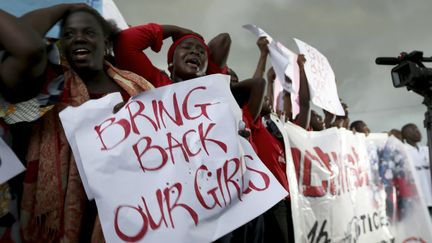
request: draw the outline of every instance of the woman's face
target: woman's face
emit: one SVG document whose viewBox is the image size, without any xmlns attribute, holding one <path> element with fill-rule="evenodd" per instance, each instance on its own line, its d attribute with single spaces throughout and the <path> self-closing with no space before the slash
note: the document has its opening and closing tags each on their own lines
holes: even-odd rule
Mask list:
<svg viewBox="0 0 432 243">
<path fill-rule="evenodd" d="M 174 76 L 178 77 L 183 80 L 187 80 L 205 75 L 206 69 L 207 71 L 208 58 L 206 50 L 202 43 L 198 40 L 194 38 L 187 38 L 180 43 L 176 48 L 174 52 L 173 61 L 173 72 Z"/>
<path fill-rule="evenodd" d="M 106 41 L 101 25 L 92 14 L 85 12 L 76 12 L 68 16 L 61 31 L 60 37 L 62 50 L 68 62 L 75 71 L 95 71 L 103 69 L 103 64 Z"/>
</svg>

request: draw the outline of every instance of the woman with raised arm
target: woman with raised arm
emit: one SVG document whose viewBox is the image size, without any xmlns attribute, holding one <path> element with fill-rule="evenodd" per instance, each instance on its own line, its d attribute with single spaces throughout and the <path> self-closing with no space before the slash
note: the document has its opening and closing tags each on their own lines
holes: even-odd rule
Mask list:
<svg viewBox="0 0 432 243">
<path fill-rule="evenodd" d="M 200 35 L 188 29 L 173 25 L 161 25 L 152 23 L 148 24 L 132 27 L 119 33 L 114 44 L 114 49 L 116 62 L 120 68 L 132 71 L 142 76 L 151 82 L 155 87 L 159 87 L 173 83 L 198 77 L 208 74 L 219 73 L 227 73 L 226 62 L 229 52 L 231 40 L 228 34 L 224 33 L 220 34 L 211 40 L 208 46 Z M 170 72 L 170 76 L 167 75 L 158 68 L 154 66 L 147 56 L 143 51 L 150 47 L 154 52 L 158 52 L 162 49 L 163 39 L 172 38 L 173 42 L 169 49 L 167 57 L 168 69 Z"/>
<path fill-rule="evenodd" d="M 214 73 L 228 73 L 226 62 L 231 42 L 229 35 L 225 33 L 218 35 L 210 41 L 210 49 L 206 44 L 203 38 L 190 30 L 180 27 L 172 25 L 161 25 L 153 23 L 149 24 L 137 26 L 124 30 L 117 35 L 114 45 L 116 63 L 119 67 L 136 73 L 142 76 L 151 82 L 155 87 L 159 87 L 171 84 L 177 82 L 191 79 Z M 240 107 L 248 103 L 248 110 L 255 121 L 260 113 L 263 100 L 263 95 L 265 91 L 265 80 L 261 78 L 254 78 L 231 84 L 231 90 Z M 163 39 L 172 38 L 173 42 L 168 51 L 167 57 L 168 69 L 170 72 L 170 77 L 154 66 L 143 50 L 150 48 L 154 51 L 158 52 L 162 49 Z"/>
<path fill-rule="evenodd" d="M 36 10 L 21 17 L 33 26 L 43 36 L 57 21 L 61 20 L 60 41 L 60 49 L 63 56 L 62 66 L 52 68 L 53 72 L 63 77 L 63 85 L 64 89 L 59 98 L 59 103 L 35 124 L 31 137 L 27 156 L 28 166 L 25 177 L 23 198 L 21 208 L 22 233 L 24 242 L 89 242 L 95 219 L 96 211 L 87 200 L 77 169 L 76 163 L 59 120 L 58 113 L 67 106 L 78 106 L 90 99 L 100 97 L 106 94 L 119 91 L 125 99 L 146 90 L 151 89 L 152 85 L 143 78 L 131 72 L 119 70 L 105 60 L 105 55 L 108 51 L 109 43 L 115 30 L 97 11 L 86 6 L 73 4 L 61 4 L 50 7 Z M 104 241 L 99 228 L 95 227 L 99 237 L 93 239 L 97 242 Z"/>
</svg>

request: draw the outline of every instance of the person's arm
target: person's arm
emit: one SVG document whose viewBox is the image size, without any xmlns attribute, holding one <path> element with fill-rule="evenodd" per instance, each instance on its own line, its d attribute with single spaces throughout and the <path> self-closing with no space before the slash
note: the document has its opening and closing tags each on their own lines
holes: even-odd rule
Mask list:
<svg viewBox="0 0 432 243">
<path fill-rule="evenodd" d="M 340 128 L 343 127 L 347 129 L 348 129 L 349 125 L 349 116 L 348 107 L 345 103 L 341 102 L 342 106 L 344 110 L 345 114 L 344 116 L 336 116 L 335 120 L 331 126 Z"/>
<path fill-rule="evenodd" d="M 41 77 L 45 70 L 47 62 L 47 58 L 43 39 L 29 26 L 19 19 L 0 9 L 0 45 L 5 51 L 5 57 L 0 62 L 0 87 L 2 95 L 11 103 L 15 103 L 29 99 L 35 96 L 41 88 L 42 82 Z"/>
<path fill-rule="evenodd" d="M 184 35 L 189 34 L 193 34 L 198 35 L 198 34 L 188 29 L 174 25 L 162 25 L 163 37 L 163 39 L 169 38 L 171 37 L 173 41 L 174 41 Z"/>
<path fill-rule="evenodd" d="M 266 37 L 261 37 L 257 40 L 257 44 L 258 46 L 260 51 L 260 55 L 255 72 L 253 76 L 253 78 L 263 78 L 264 76 L 267 58 L 269 51 L 267 46 L 268 44 L 268 39 L 267 41 Z"/>
<path fill-rule="evenodd" d="M 34 29 L 41 37 L 45 37 L 46 33 L 59 21 L 60 21 L 65 14 L 70 10 L 74 8 L 85 8 L 90 7 L 83 3 L 74 3 L 72 4 L 61 4 L 55 5 L 50 7 L 37 9 L 27 13 L 19 18 L 24 21 Z"/>
<path fill-rule="evenodd" d="M 324 120 L 325 127 L 326 129 L 331 127 L 334 119 L 335 117 L 335 115 L 323 109 L 324 115 L 325 115 Z"/>
<path fill-rule="evenodd" d="M 241 107 L 246 103 L 249 111 L 251 115 L 254 123 L 257 120 L 261 112 L 262 107 L 265 96 L 267 92 L 267 81 L 263 79 L 268 51 L 267 44 L 269 43 L 265 37 L 261 37 L 257 40 L 257 44 L 260 50 L 260 58 L 258 62 L 256 71 L 252 79 L 245 80 L 237 83 L 231 86 L 232 93 Z"/>
<path fill-rule="evenodd" d="M 162 46 L 163 39 L 163 31 L 162 26 L 155 24 L 147 24 L 129 28 L 122 31 L 116 36 L 114 43 L 114 50 L 116 65 L 119 68 L 131 71 L 143 77 L 152 83 L 156 88 L 164 85 L 161 71 L 156 67 L 152 63 L 145 53 L 142 51 L 150 47 L 154 52 L 159 52 Z"/>
<path fill-rule="evenodd" d="M 152 63 L 145 53 L 142 51 L 150 47 L 154 52 L 159 52 L 163 44 L 163 40 L 170 37 L 174 39 L 186 33 L 191 33 L 191 31 L 177 26 L 169 25 L 161 25 L 152 23 L 150 24 L 142 25 L 129 28 L 122 31 L 117 35 L 114 44 L 114 53 L 117 67 L 123 69 L 131 71 L 143 77 L 152 83 L 156 87 L 164 86 L 171 83 L 168 77 L 164 74 L 156 67 Z"/>
<path fill-rule="evenodd" d="M 231 90 L 240 107 L 246 104 L 252 116 L 254 122 L 256 121 L 260 114 L 265 94 L 266 94 L 266 80 L 262 78 L 253 78 L 251 79 L 245 80 L 232 85 L 231 86 Z"/>
<path fill-rule="evenodd" d="M 300 109 L 299 113 L 297 117 L 297 124 L 305 129 L 309 126 L 310 114 L 310 96 L 308 83 L 306 75 L 304 69 L 304 64 L 306 60 L 304 56 L 305 55 L 299 54 L 297 60 L 298 66 L 299 64 L 300 78 L 299 97 Z"/>
<path fill-rule="evenodd" d="M 208 45 L 210 53 L 209 60 L 211 63 L 221 69 L 226 67 L 227 60 L 228 58 L 231 45 L 231 39 L 229 34 L 227 33 L 221 33 L 215 37 L 211 40 L 209 41 Z"/>
</svg>

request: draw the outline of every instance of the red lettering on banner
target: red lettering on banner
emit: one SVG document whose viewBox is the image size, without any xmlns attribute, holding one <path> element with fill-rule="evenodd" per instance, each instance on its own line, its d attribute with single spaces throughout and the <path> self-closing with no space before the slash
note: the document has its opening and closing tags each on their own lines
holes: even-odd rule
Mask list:
<svg viewBox="0 0 432 243">
<path fill-rule="evenodd" d="M 360 166 L 358 162 L 360 161 L 360 159 L 354 147 L 351 147 L 353 157 L 355 172 L 356 182 L 355 180 L 354 185 L 356 188 L 364 186 L 369 184 L 369 177 L 367 171 L 365 171 L 363 167 Z"/>
<path fill-rule="evenodd" d="M 137 127 L 136 122 L 137 117 L 142 117 L 149 121 L 150 123 L 153 127 L 156 132 L 160 127 L 159 121 L 158 119 L 157 123 L 147 115 L 142 112 L 145 110 L 145 106 L 143 102 L 139 100 L 134 100 L 125 105 L 125 106 L 128 111 L 130 120 L 132 127 L 133 132 L 136 134 L 140 134 L 140 133 Z M 137 104 L 138 106 L 138 110 L 133 113 L 132 114 L 131 108 L 132 104 Z M 157 120 L 157 114 L 158 113 L 154 113 L 154 116 Z M 153 104 L 153 110 L 154 108 L 154 102 Z"/>
<path fill-rule="evenodd" d="M 253 168 L 247 165 L 247 163 L 245 163 L 246 165 L 246 170 L 257 174 L 261 177 L 263 184 L 263 186 L 261 187 L 257 186 L 253 181 L 249 181 L 249 183 L 247 183 L 248 186 L 249 187 L 244 190 L 244 194 L 245 194 L 249 193 L 252 188 L 255 191 L 263 191 L 267 189 L 269 187 L 270 183 L 270 178 L 267 174 L 263 172 Z M 253 160 L 253 157 L 249 155 L 245 155 L 244 157 L 246 162 L 246 159 Z"/>
<path fill-rule="evenodd" d="M 222 188 L 222 171 L 223 170 L 219 169 L 216 171 L 217 175 L 217 180 L 219 188 L 221 188 L 220 192 L 222 196 L 223 202 L 224 200 L 224 205 L 227 206 L 227 202 L 225 197 L 225 193 L 223 189 L 222 191 L 223 186 Z"/>
<path fill-rule="evenodd" d="M 300 166 L 301 156 L 301 152 L 298 148 L 292 147 L 291 150 L 292 157 L 294 164 L 295 172 L 297 181 L 299 181 L 300 177 Z"/>
<path fill-rule="evenodd" d="M 222 167 L 217 169 L 215 174 L 208 170 L 208 166 L 202 165 L 195 173 L 194 185 L 195 193 L 199 202 L 205 209 L 210 210 L 218 206 L 222 208 L 224 206 L 230 205 L 235 196 L 241 202 L 243 194 L 247 194 L 253 191 L 263 191 L 270 187 L 270 177 L 265 173 L 259 170 L 253 168 L 246 163 L 246 159 L 252 162 L 254 157 L 245 154 L 244 158 L 245 164 L 244 168 L 250 173 L 245 173 L 240 159 L 236 158 L 226 160 Z M 249 180 L 246 184 L 245 181 L 244 174 L 252 174 L 255 173 L 260 176 L 255 178 L 260 178 L 261 182 Z M 201 183 L 200 179 L 208 179 L 214 175 L 216 176 L 217 185 L 211 185 L 210 187 L 208 182 Z M 229 168 L 232 168 L 231 172 L 229 172 Z M 206 189 L 201 188 L 206 185 Z M 235 165 L 233 167 L 229 165 Z"/>
<path fill-rule="evenodd" d="M 115 211 L 115 217 L 114 221 L 115 231 L 117 235 L 121 240 L 129 242 L 135 242 L 143 238 L 147 232 L 148 228 L 148 221 L 147 217 L 144 213 L 140 207 L 137 207 L 125 205 L 120 205 Z M 119 221 L 118 216 L 119 218 L 120 210 L 124 208 L 129 208 L 134 210 L 138 212 L 143 221 L 141 229 L 139 231 L 136 235 L 128 235 L 121 230 L 119 225 Z"/>
<path fill-rule="evenodd" d="M 226 161 L 223 166 L 223 174 L 225 179 L 224 181 L 225 187 L 227 190 L 230 202 L 232 201 L 231 193 L 230 188 L 230 184 L 234 187 L 236 191 L 237 197 L 241 202 L 242 200 L 241 195 L 242 197 L 241 189 L 237 181 L 233 180 L 233 179 L 237 174 L 238 171 L 241 166 L 241 162 L 238 158 L 234 158 Z M 228 167 L 231 161 L 232 162 L 233 162 L 235 167 L 234 168 L 234 169 L 229 176 L 228 174 Z"/>
<path fill-rule="evenodd" d="M 335 174 L 332 170 L 332 175 L 337 176 L 331 180 L 330 183 L 330 191 L 331 195 L 339 195 L 340 193 L 341 187 L 343 191 L 344 185 L 342 177 L 342 173 L 337 173 Z M 341 165 L 338 157 L 336 153 L 334 152 L 330 152 L 331 156 L 331 161 L 335 164 L 337 168 L 341 168 Z"/>
<path fill-rule="evenodd" d="M 140 131 L 138 124 L 149 124 L 155 132 L 159 131 L 161 128 L 161 121 L 164 128 L 167 128 L 167 121 L 171 121 L 174 125 L 179 127 L 184 125 L 183 119 L 194 120 L 204 117 L 210 121 L 211 120 L 208 114 L 208 108 L 214 104 L 210 103 L 196 104 L 191 104 L 189 100 L 193 93 L 199 90 L 206 90 L 207 88 L 203 86 L 199 86 L 190 90 L 182 101 L 182 105 L 180 107 L 176 92 L 172 94 L 172 105 L 173 109 L 172 114 L 167 110 L 166 105 L 163 100 L 152 100 L 152 109 L 147 109 L 144 103 L 139 100 L 132 100 L 125 105 L 124 108 L 128 114 L 128 118 L 123 118 L 116 121 L 115 117 L 109 118 L 100 124 L 95 126 L 95 130 L 102 144 L 101 150 L 110 150 L 117 146 L 127 139 L 132 131 L 135 135 L 140 135 L 144 131 Z M 116 143 L 107 145 L 104 137 L 119 131 L 110 129 L 118 126 L 123 129 L 124 134 Z M 215 142 L 225 150 L 226 150 L 219 141 L 211 139 L 206 139 L 207 135 L 214 125 L 210 125 L 206 131 L 199 130 L 202 141 L 206 141 Z M 188 107 L 193 107 L 199 109 L 199 114 L 192 116 Z"/>
<path fill-rule="evenodd" d="M 305 152 L 304 165 L 304 170 L 302 183 L 303 185 L 303 193 L 305 196 L 314 197 L 321 197 L 325 195 L 326 194 L 328 181 L 326 180 L 322 180 L 322 185 L 320 186 L 312 186 L 311 184 L 312 166 L 312 162 L 319 163 L 319 159 L 311 153 L 308 151 Z"/>
<path fill-rule="evenodd" d="M 310 197 L 323 197 L 328 191 L 332 195 L 339 195 L 364 186 L 368 185 L 369 178 L 368 173 L 359 163 L 360 159 L 354 146 L 345 157 L 346 161 L 341 161 L 335 152 L 324 152 L 320 147 L 313 147 L 314 151 L 310 151 L 306 150 L 302 153 L 298 148 L 291 148 L 294 165 L 296 172 L 297 180 L 302 182 L 298 185 L 301 187 L 303 195 Z M 312 185 L 312 167 L 319 167 L 319 170 L 326 170 L 330 172 L 329 178 L 321 178 L 320 185 Z M 334 167 L 338 168 L 338 172 L 336 175 L 332 169 L 332 163 Z M 314 166 L 312 163 L 318 163 Z"/>
<path fill-rule="evenodd" d="M 171 228 L 175 229 L 175 222 L 173 218 L 173 211 L 180 209 L 185 210 L 189 215 L 196 226 L 199 222 L 199 217 L 195 210 L 191 207 L 184 203 L 180 203 L 179 201 L 182 194 L 182 185 L 176 182 L 173 186 L 162 189 L 158 189 L 156 192 L 158 210 L 160 213 L 160 219 L 158 223 L 156 223 L 149 209 L 145 198 L 141 197 L 143 203 L 144 209 L 140 206 L 122 205 L 118 206 L 115 211 L 114 225 L 117 236 L 123 241 L 134 242 L 143 239 L 148 232 L 150 226 L 150 230 L 156 231 L 164 225 L 167 228 L 171 227 Z M 137 233 L 130 235 L 122 230 L 120 224 L 121 220 L 119 219 L 125 209 L 134 210 L 142 220 L 142 222 Z M 168 226 L 165 216 L 165 210 L 167 210 L 171 225 Z M 130 211 L 124 214 L 123 218 L 131 218 L 132 215 Z"/>
<path fill-rule="evenodd" d="M 325 166 L 325 167 L 330 173 L 330 191 L 335 191 L 334 176 L 334 174 L 331 168 L 330 161 L 330 156 L 326 153 L 325 153 L 318 147 L 314 147 L 314 149 L 316 153 L 320 159 L 320 164 Z"/>
<path fill-rule="evenodd" d="M 189 206 L 183 203 L 178 202 L 180 198 L 182 191 L 182 185 L 179 183 L 175 183 L 172 187 L 168 188 L 165 188 L 164 193 L 164 194 L 166 200 L 166 204 L 168 211 L 172 228 L 175 228 L 173 220 L 172 213 L 176 208 L 182 208 L 188 212 L 194 222 L 195 226 L 198 225 L 198 214 Z M 176 194 L 174 189 L 178 190 L 177 191 L 177 196 L 175 199 L 173 204 L 171 206 L 170 192 L 172 192 L 172 194 Z"/>
<path fill-rule="evenodd" d="M 168 147 L 164 149 L 168 150 L 171 156 L 172 163 L 174 164 L 175 162 L 175 157 L 173 153 L 173 149 L 178 148 L 180 148 L 183 155 L 184 160 L 187 162 L 189 162 L 189 160 L 187 152 L 185 148 L 183 146 L 188 147 L 187 144 L 183 144 L 174 138 L 173 137 L 171 132 L 170 131 L 167 135 Z M 173 145 L 173 143 L 174 142 L 177 144 Z M 185 139 L 181 140 L 184 141 Z"/>
<path fill-rule="evenodd" d="M 176 139 L 171 132 L 166 134 L 166 144 L 169 146 L 165 148 L 153 143 L 152 137 L 146 136 L 139 139 L 132 147 L 132 149 L 144 173 L 147 170 L 152 171 L 162 169 L 167 163 L 169 159 L 170 159 L 174 165 L 176 156 L 174 154 L 175 149 L 179 149 L 183 155 L 184 161 L 189 162 L 189 158 L 199 155 L 203 150 L 207 155 L 211 155 L 208 149 L 210 145 L 214 145 L 226 154 L 228 147 L 225 143 L 214 138 L 210 138 L 210 133 L 216 124 L 215 123 L 211 123 L 207 126 L 202 123 L 198 124 L 198 131 L 192 129 L 183 134 L 182 139 Z M 197 144 L 201 145 L 194 154 L 189 147 L 187 136 L 193 133 L 198 134 L 198 139 L 201 143 L 195 143 L 196 140 L 192 140 L 195 146 Z M 145 158 L 147 152 L 157 152 L 161 159 L 155 157 L 150 161 Z M 154 164 L 152 167 L 144 164 L 148 161 Z"/>
<path fill-rule="evenodd" d="M 126 140 L 130 133 L 130 126 L 128 121 L 124 119 L 120 119 L 119 121 L 115 122 L 115 118 L 109 118 L 103 122 L 99 125 L 95 126 L 95 130 L 102 144 L 102 148 L 101 149 L 102 151 L 106 150 L 110 150 L 112 149 Z M 119 126 L 123 129 L 124 133 L 123 137 L 113 145 L 110 146 L 112 147 L 107 147 L 104 140 L 102 136 L 102 133 L 106 131 L 106 129 L 112 126 L 115 125 Z M 103 126 L 106 122 L 110 122 L 107 126 Z"/>
<path fill-rule="evenodd" d="M 198 181 L 198 173 L 202 171 L 208 171 L 208 170 L 207 166 L 203 165 L 201 165 L 195 173 L 194 186 L 195 193 L 199 202 L 204 208 L 209 210 L 214 208 L 217 204 L 220 207 L 222 207 L 216 194 L 218 192 L 219 188 L 217 187 L 213 187 L 205 193 L 211 196 L 213 203 L 212 205 L 208 205 L 201 193 Z M 205 174 L 209 177 L 213 176 L 211 172 L 208 172 Z"/>
<path fill-rule="evenodd" d="M 134 152 L 143 171 L 144 172 L 147 170 L 152 171 L 160 169 L 166 164 L 168 160 L 168 156 L 164 149 L 161 147 L 157 145 L 152 145 L 152 141 L 151 137 L 146 136 L 139 139 L 138 142 L 133 145 L 132 148 Z M 160 156 L 160 161 L 156 167 L 151 168 L 144 165 L 145 160 L 142 160 L 142 158 L 147 151 L 155 151 L 159 152 Z M 142 140 L 146 141 L 144 150 L 140 151 L 139 146 Z M 154 162 L 155 158 L 151 161 Z"/>
<path fill-rule="evenodd" d="M 161 216 L 159 221 L 157 224 L 154 219 L 154 218 L 151 214 L 145 199 L 143 198 L 145 197 L 141 197 L 144 207 L 146 215 L 148 215 L 148 219 L 152 230 L 157 229 L 164 223 L 165 227 L 168 227 L 165 217 L 164 211 L 163 208 L 163 202 L 164 200 L 163 195 L 161 190 L 157 190 L 156 193 L 157 202 L 159 207 Z"/>
<path fill-rule="evenodd" d="M 163 114 L 166 114 L 174 124 L 178 126 L 182 126 L 183 124 L 183 122 L 178 104 L 176 93 L 174 93 L 173 96 L 173 104 L 172 104 L 174 109 L 175 119 L 168 113 L 163 102 L 164 101 L 159 100 L 158 103 L 159 108 L 159 112 L 161 119 L 162 123 L 166 129 L 166 125 L 165 123 Z"/>
<path fill-rule="evenodd" d="M 188 142 L 187 137 L 187 135 L 190 133 L 195 133 L 197 132 L 193 129 L 189 130 L 183 135 L 182 141 L 185 147 L 185 149 L 187 152 L 188 156 L 192 157 L 195 156 L 200 153 L 201 149 L 200 147 L 194 154 L 192 151 L 191 151 L 188 145 L 187 140 Z"/>
<path fill-rule="evenodd" d="M 199 136 L 201 143 L 201 144 L 205 151 L 208 156 L 209 154 L 209 153 L 207 149 L 206 142 L 211 142 L 218 145 L 226 154 L 227 152 L 227 148 L 226 144 L 220 141 L 214 139 L 208 138 L 207 137 L 210 131 L 216 124 L 214 123 L 210 123 L 210 125 L 208 126 L 206 131 L 204 132 L 203 128 L 203 124 L 201 122 L 198 127 Z"/>
<path fill-rule="evenodd" d="M 200 114 L 194 117 L 191 117 L 188 110 L 189 105 L 188 104 L 189 98 L 192 93 L 193 92 L 197 90 L 204 90 L 208 89 L 204 86 L 199 86 L 189 91 L 184 100 L 182 106 L 183 107 L 182 111 L 185 118 L 189 120 L 194 120 L 201 117 L 201 116 L 205 116 L 207 119 L 211 121 L 210 117 L 208 116 L 207 109 L 208 105 L 209 106 L 214 104 L 209 103 L 201 104 L 195 104 L 194 107 L 196 107 L 200 108 L 201 111 Z"/>
</svg>

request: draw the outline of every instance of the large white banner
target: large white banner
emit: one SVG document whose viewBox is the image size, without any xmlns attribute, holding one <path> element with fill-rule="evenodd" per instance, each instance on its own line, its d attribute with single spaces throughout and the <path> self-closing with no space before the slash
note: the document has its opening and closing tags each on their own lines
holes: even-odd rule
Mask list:
<svg viewBox="0 0 432 243">
<path fill-rule="evenodd" d="M 295 41 L 300 51 L 300 53 L 305 55 L 306 61 L 304 66 L 306 75 L 308 79 L 309 89 L 311 100 L 314 104 L 334 114 L 341 116 L 345 115 L 344 110 L 341 104 L 338 96 L 334 72 L 333 71 L 326 57 L 313 47 L 302 41 L 294 38 Z"/>
<path fill-rule="evenodd" d="M 241 110 L 237 105 L 229 89 L 229 76 L 221 75 L 211 75 L 206 77 L 179 83 L 145 92 L 130 99 L 118 113 L 112 115 L 112 105 L 120 101 L 119 95 L 109 95 L 97 100 L 89 101 L 79 107 L 65 109 L 60 115 L 70 143 L 74 153 L 81 159 L 82 165 L 89 188 L 96 201 L 105 239 L 109 242 L 138 241 L 147 242 L 209 242 L 215 240 L 261 214 L 285 197 L 287 193 L 270 172 L 257 157 L 248 141 L 238 135 L 238 125 L 241 118 Z"/>
<path fill-rule="evenodd" d="M 403 143 L 396 138 L 392 136 L 388 138 L 377 138 L 377 136 L 368 136 L 370 156 L 373 170 L 380 180 L 375 181 L 376 185 L 385 189 L 386 193 L 386 210 L 390 223 L 392 232 L 394 235 L 397 243 L 421 243 L 432 242 L 432 225 L 426 203 L 420 190 L 420 182 L 416 176 L 413 162 Z"/>
<path fill-rule="evenodd" d="M 288 123 L 286 129 L 291 147 L 292 161 L 287 161 L 295 166 L 287 166 L 290 184 L 290 192 L 293 208 L 292 213 L 294 225 L 296 242 L 319 243 L 342 242 L 353 243 L 393 242 L 394 238 L 389 229 L 390 223 L 386 214 L 384 187 L 376 187 L 373 183 L 375 178 L 372 172 L 364 136 L 360 134 L 355 135 L 349 130 L 332 128 L 319 132 L 308 132 L 298 126 Z M 291 178 L 294 173 L 296 180 Z"/>
</svg>

